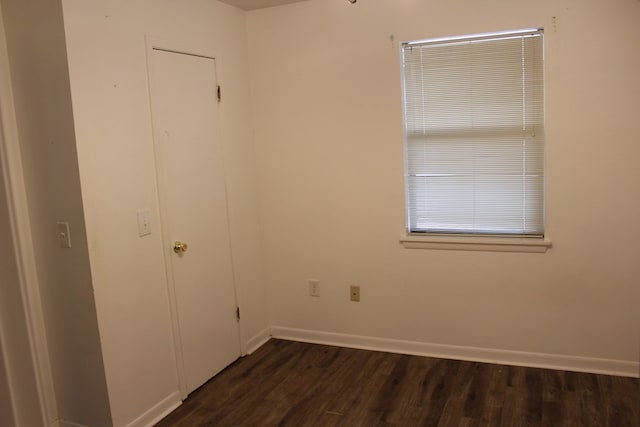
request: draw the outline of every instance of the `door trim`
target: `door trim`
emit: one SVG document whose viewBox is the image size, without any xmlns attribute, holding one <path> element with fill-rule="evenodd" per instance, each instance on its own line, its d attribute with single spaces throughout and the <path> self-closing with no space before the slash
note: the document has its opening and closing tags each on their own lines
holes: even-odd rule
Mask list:
<svg viewBox="0 0 640 427">
<path fill-rule="evenodd" d="M 211 59 L 215 61 L 217 82 L 219 85 L 218 70 L 220 63 L 219 57 L 215 49 L 192 45 L 184 42 L 169 40 L 146 35 L 146 64 L 150 122 L 152 129 L 156 191 L 160 216 L 161 239 L 164 246 L 169 235 L 166 222 L 168 216 L 162 201 L 166 195 L 160 178 L 162 159 L 156 144 L 157 138 L 154 131 L 151 95 L 151 56 L 154 50 Z M 178 309 L 171 254 L 163 247 L 163 258 L 169 302 L 177 372 L 178 376 L 178 385 L 181 397 L 185 399 L 188 395 L 178 313 Z M 224 142 L 222 138 L 220 114 L 219 108 L 218 111 L 220 128 L 217 136 L 220 137 L 222 158 L 222 174 L 224 182 L 227 216 L 227 228 L 229 236 L 229 249 L 231 264 L 231 273 L 235 304 L 238 306 L 238 296 L 236 274 L 231 240 L 229 198 L 229 190 L 224 152 Z M 245 354 L 245 347 L 241 339 L 242 333 L 242 323 L 238 320 L 237 336 L 240 355 Z"/>
<path fill-rule="evenodd" d="M 43 421 L 48 424 L 55 423 L 58 416 L 53 378 L 49 358 L 49 354 L 35 259 L 23 171 L 10 75 L 10 68 L 2 16 L 0 11 L 0 167 L 4 182 L 12 235 L 10 241 L 14 249 L 18 277 L 26 323 L 26 331 L 31 349 L 30 356 L 33 370 L 28 375 L 34 375 L 38 392 L 37 400 L 34 404 L 38 406 Z M 10 378 L 12 372 L 6 372 Z M 10 350 L 4 347 L 5 353 Z"/>
</svg>

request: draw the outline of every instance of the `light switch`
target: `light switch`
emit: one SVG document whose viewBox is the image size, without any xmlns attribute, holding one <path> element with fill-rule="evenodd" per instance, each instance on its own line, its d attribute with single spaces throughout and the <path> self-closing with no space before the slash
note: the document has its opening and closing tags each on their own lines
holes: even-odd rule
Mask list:
<svg viewBox="0 0 640 427">
<path fill-rule="evenodd" d="M 69 226 L 69 222 L 57 222 L 57 229 L 59 245 L 62 248 L 71 248 L 71 243 Z"/>
<path fill-rule="evenodd" d="M 150 214 L 148 209 L 142 209 L 137 211 L 138 232 L 140 237 L 145 236 L 151 234 L 150 219 Z"/>
</svg>

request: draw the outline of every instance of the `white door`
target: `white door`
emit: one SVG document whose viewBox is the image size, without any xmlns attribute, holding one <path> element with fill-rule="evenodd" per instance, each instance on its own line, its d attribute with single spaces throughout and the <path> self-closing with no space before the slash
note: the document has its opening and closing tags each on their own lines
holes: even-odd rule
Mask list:
<svg viewBox="0 0 640 427">
<path fill-rule="evenodd" d="M 149 70 L 152 116 L 162 220 L 162 231 L 170 290 L 174 311 L 174 328 L 177 341 L 178 370 L 184 395 L 194 390 L 239 357 L 240 350 L 229 236 L 226 193 L 221 144 L 218 136 L 219 125 L 215 58 L 153 48 L 149 50 Z M 184 249 L 174 247 L 174 241 L 186 244 Z"/>
</svg>

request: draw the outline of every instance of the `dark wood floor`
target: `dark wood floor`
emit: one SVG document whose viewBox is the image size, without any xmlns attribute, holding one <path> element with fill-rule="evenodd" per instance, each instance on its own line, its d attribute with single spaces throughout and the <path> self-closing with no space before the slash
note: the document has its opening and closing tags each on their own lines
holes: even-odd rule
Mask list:
<svg viewBox="0 0 640 427">
<path fill-rule="evenodd" d="M 157 425 L 165 426 L 397 426 L 576 426 L 640 427 L 640 379 L 449 360 L 325 346 L 272 339 L 250 356 L 240 359 L 189 396 L 181 406 Z"/>
</svg>

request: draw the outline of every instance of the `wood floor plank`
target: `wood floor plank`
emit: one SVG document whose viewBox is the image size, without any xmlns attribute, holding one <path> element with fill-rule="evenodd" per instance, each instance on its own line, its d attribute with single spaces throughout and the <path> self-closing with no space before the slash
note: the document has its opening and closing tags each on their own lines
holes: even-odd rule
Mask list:
<svg viewBox="0 0 640 427">
<path fill-rule="evenodd" d="M 310 344 L 272 339 L 251 355 L 238 360 L 189 396 L 181 406 L 156 425 L 163 427 L 242 426 L 348 427 L 391 426 L 459 427 L 463 426 L 528 427 L 640 427 L 640 383 L 638 379 L 422 357 Z"/>
</svg>

